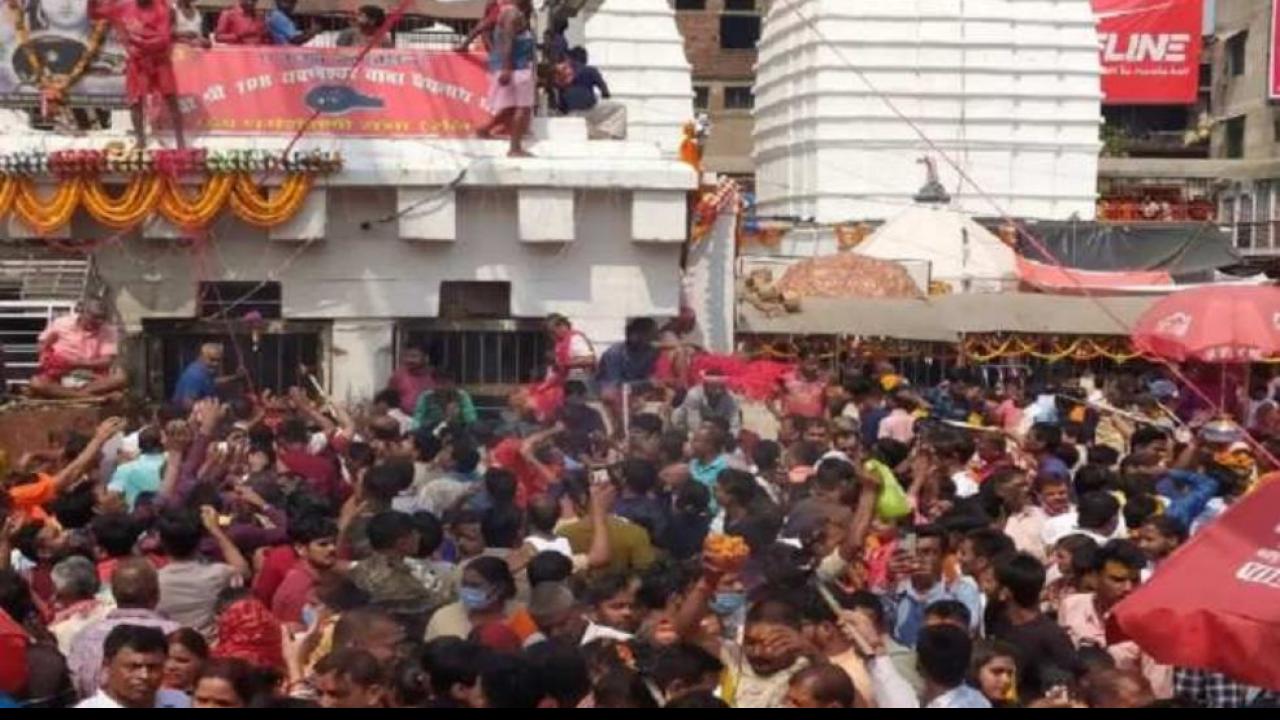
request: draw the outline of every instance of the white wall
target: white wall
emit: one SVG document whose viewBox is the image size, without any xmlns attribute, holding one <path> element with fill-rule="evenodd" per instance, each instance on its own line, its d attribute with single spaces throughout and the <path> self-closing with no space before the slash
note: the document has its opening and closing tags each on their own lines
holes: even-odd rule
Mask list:
<svg viewBox="0 0 1280 720">
<path fill-rule="evenodd" d="M 517 240 L 516 190 L 465 189 L 458 192 L 458 234 L 455 242 L 427 243 L 399 239 L 396 222 L 378 223 L 365 232 L 360 223 L 392 213 L 396 197 L 392 188 L 330 188 L 327 239 L 309 244 L 269 241 L 263 232 L 224 217 L 212 230 L 203 273 L 193 254 L 170 241 L 126 239 L 124 249 L 115 244 L 97 251 L 98 269 L 115 293 L 117 306 L 128 327 L 138 329 L 143 318 L 193 317 L 198 280 L 281 281 L 285 318 L 353 320 L 436 316 L 441 280 L 511 281 L 513 316 L 538 317 L 557 311 L 571 317 L 594 342 L 607 344 L 621 340 L 626 317 L 642 315 L 674 315 L 678 309 L 680 244 L 635 242 L 631 238 L 631 192 L 622 191 L 579 192 L 575 204 L 575 239 L 568 243 L 530 243 Z M 357 332 L 341 341 L 367 343 L 364 335 Z M 348 367 L 362 368 L 366 360 L 348 359 Z M 369 346 L 360 352 L 382 352 Z"/>
<path fill-rule="evenodd" d="M 929 153 L 937 157 L 941 179 L 960 209 L 989 216 L 1003 210 L 1014 215 L 1051 218 L 1094 217 L 1101 100 L 1097 36 L 1089 0 L 776 0 L 765 20 L 757 75 L 755 149 L 759 211 L 763 214 L 796 215 L 828 222 L 891 217 L 911 202 L 926 177 L 917 159 Z M 968 184 L 938 156 L 941 150 L 958 162 L 977 185 Z M 885 103 L 885 97 L 939 148 L 933 149 Z"/>
</svg>

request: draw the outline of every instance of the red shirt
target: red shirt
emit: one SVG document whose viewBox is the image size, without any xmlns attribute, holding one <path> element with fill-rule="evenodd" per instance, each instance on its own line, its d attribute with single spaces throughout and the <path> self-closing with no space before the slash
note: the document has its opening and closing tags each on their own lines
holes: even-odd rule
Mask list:
<svg viewBox="0 0 1280 720">
<path fill-rule="evenodd" d="M 299 561 L 296 553 L 291 545 L 280 545 L 266 551 L 263 558 L 262 566 L 254 582 L 252 589 L 253 594 L 266 605 L 270 606 L 277 591 L 285 578 L 294 565 Z"/>
<path fill-rule="evenodd" d="M 387 387 L 398 392 L 400 397 L 400 409 L 405 413 L 411 415 L 415 412 L 417 401 L 422 394 L 435 388 L 436 383 L 433 375 L 429 370 L 425 370 L 420 374 L 411 373 L 407 368 L 401 367 L 394 372 L 389 381 Z"/>
<path fill-rule="evenodd" d="M 214 35 L 216 41 L 223 44 L 242 45 L 255 45 L 268 44 L 265 20 L 256 12 L 246 13 L 241 6 L 236 5 L 222 11 L 219 16 Z"/>
<path fill-rule="evenodd" d="M 155 58 L 168 58 L 173 45 L 171 12 L 166 0 L 152 0 L 150 4 L 144 7 L 138 4 L 137 0 L 117 0 L 113 4 L 90 3 L 90 15 L 94 20 L 108 20 L 116 30 L 123 44 L 127 45 L 130 55 L 140 55 Z"/>
<path fill-rule="evenodd" d="M 28 637 L 23 627 L 12 619 L 4 610 L 0 610 L 0 692 L 15 696 L 27 685 L 28 677 L 27 657 Z"/>
<path fill-rule="evenodd" d="M 513 473 L 517 482 L 516 505 L 521 508 L 526 508 L 530 499 L 547 492 L 547 483 L 541 472 L 526 459 L 521 451 L 523 440 L 514 437 L 504 439 L 494 446 L 490 454 L 491 464 L 495 467 L 507 469 Z"/>
<path fill-rule="evenodd" d="M 271 605 L 271 612 L 280 623 L 302 623 L 302 613 L 305 606 L 312 601 L 313 590 L 318 579 L 316 573 L 306 561 L 300 559 L 294 563 L 275 592 Z"/>
<path fill-rule="evenodd" d="M 313 455 L 304 450 L 286 450 L 279 453 L 279 459 L 290 471 L 303 477 L 312 491 L 325 497 L 336 503 L 341 503 L 345 498 L 345 488 L 341 485 L 336 466 L 332 459 L 326 455 Z"/>
<path fill-rule="evenodd" d="M 825 399 L 826 383 L 820 380 L 808 381 L 796 375 L 783 379 L 786 394 L 783 399 L 784 409 L 784 415 L 793 415 L 808 418 L 822 418 L 825 413 Z"/>
</svg>

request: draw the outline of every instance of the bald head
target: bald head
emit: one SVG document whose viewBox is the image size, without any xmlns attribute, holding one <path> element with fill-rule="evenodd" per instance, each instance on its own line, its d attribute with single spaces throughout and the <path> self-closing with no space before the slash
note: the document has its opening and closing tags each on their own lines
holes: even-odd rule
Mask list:
<svg viewBox="0 0 1280 720">
<path fill-rule="evenodd" d="M 852 708 L 855 704 L 855 689 L 847 673 L 835 665 L 817 665 L 803 669 L 792 677 L 788 694 L 789 703 L 795 707 L 832 708 Z"/>
<path fill-rule="evenodd" d="M 119 608 L 154 609 L 159 599 L 158 577 L 154 568 L 143 558 L 130 558 L 119 562 L 111 578 L 112 594 Z"/>
<path fill-rule="evenodd" d="M 1084 684 L 1084 699 L 1090 708 L 1141 708 L 1156 701 L 1149 682 L 1140 672 L 1129 670 L 1104 669 L 1093 672 L 1086 676 Z"/>
<path fill-rule="evenodd" d="M 220 343 L 203 343 L 200 349 L 200 358 L 202 363 L 211 369 L 216 370 L 220 369 L 222 364 L 224 353 L 224 348 Z"/>
<path fill-rule="evenodd" d="M 334 629 L 333 638 L 333 650 L 362 650 L 370 653 L 381 662 L 388 662 L 395 658 L 400 647 L 406 639 L 407 635 L 404 625 L 393 615 L 379 608 L 371 607 L 363 607 L 343 613 Z"/>
</svg>

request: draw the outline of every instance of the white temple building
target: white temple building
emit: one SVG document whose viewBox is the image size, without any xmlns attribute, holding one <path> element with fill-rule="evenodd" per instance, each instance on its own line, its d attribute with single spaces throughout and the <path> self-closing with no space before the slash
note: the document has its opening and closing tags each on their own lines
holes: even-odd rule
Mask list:
<svg viewBox="0 0 1280 720">
<path fill-rule="evenodd" d="M 1094 217 L 1101 118 L 1100 66 L 1097 33 L 1089 0 L 774 0 L 763 25 L 756 84 L 755 150 L 759 214 L 829 222 L 888 219 L 910 205 L 922 179 L 917 159 L 932 155 L 954 208 L 985 216 L 1002 215 L 1051 218 Z"/>
<path fill-rule="evenodd" d="M 367 399 L 385 385 L 401 349 L 410 343 L 428 343 L 459 381 L 482 392 L 524 382 L 547 360 L 543 319 L 550 313 L 569 315 L 600 351 L 622 339 L 628 318 L 675 316 L 681 303 L 681 257 L 688 230 L 687 198 L 699 181 L 694 170 L 676 158 L 682 127 L 693 115 L 691 77 L 673 12 L 666 0 L 613 0 L 586 4 L 574 27 L 629 115 L 626 140 L 590 140 L 582 118 L 535 118 L 530 158 L 508 159 L 505 141 L 304 137 L 294 150 L 340 151 L 346 162 L 342 171 L 319 180 L 299 214 L 284 225 L 263 231 L 224 213 L 211 227 L 199 250 L 164 221 L 154 221 L 94 249 L 92 262 L 129 342 L 127 364 L 158 396 L 166 396 L 177 371 L 192 358 L 201 341 L 234 332 L 240 340 L 227 354 L 251 353 L 265 380 L 288 377 L 300 362 L 316 369 L 329 392 L 339 400 Z M 101 148 L 110 141 L 128 141 L 129 122 L 119 115 L 111 130 L 75 137 L 30 131 L 22 114 L 5 109 L 0 152 Z M 0 248 L 6 258 L 27 258 L 43 251 L 48 240 L 10 216 L 0 223 Z M 194 145 L 211 149 L 285 149 L 287 136 L 224 135 L 195 138 Z M 84 241 L 115 236 L 82 212 L 53 239 Z M 250 309 L 267 322 L 253 330 L 242 319 Z"/>
</svg>

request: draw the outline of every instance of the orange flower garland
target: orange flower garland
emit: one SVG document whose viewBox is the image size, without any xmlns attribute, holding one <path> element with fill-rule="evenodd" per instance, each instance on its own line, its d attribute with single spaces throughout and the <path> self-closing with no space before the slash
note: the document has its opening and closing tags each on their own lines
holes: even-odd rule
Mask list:
<svg viewBox="0 0 1280 720">
<path fill-rule="evenodd" d="M 13 204 L 13 210 L 24 223 L 41 235 L 50 234 L 69 223 L 83 196 L 84 185 L 80 178 L 72 178 L 62 183 L 47 200 L 40 197 L 33 184 L 28 181 L 19 182 Z"/>
<path fill-rule="evenodd" d="M 312 176 L 303 174 L 295 174 L 287 177 L 274 197 L 264 198 L 262 189 L 255 185 L 247 175 L 238 175 L 230 202 L 231 209 L 239 218 L 252 225 L 267 228 L 281 224 L 292 218 L 300 208 L 312 185 Z"/>
<path fill-rule="evenodd" d="M 213 174 L 194 195 L 189 195 L 174 178 L 157 174 L 133 177 L 119 196 L 112 196 L 99 180 L 81 177 L 63 179 L 51 196 L 43 198 L 32 179 L 0 175 L 0 214 L 10 212 L 40 235 L 50 234 L 67 225 L 81 205 L 98 222 L 115 229 L 127 229 L 138 225 L 157 213 L 182 229 L 194 229 L 207 226 L 226 207 L 244 222 L 259 227 L 270 228 L 289 220 L 299 211 L 313 185 L 313 176 L 308 173 L 290 173 L 271 197 L 246 174 Z"/>
<path fill-rule="evenodd" d="M 171 178 L 166 178 L 165 183 L 166 192 L 162 194 L 158 207 L 160 214 L 179 227 L 188 229 L 204 227 L 209 224 L 225 204 L 231 192 L 235 179 L 232 175 L 212 175 L 193 200 L 189 199 L 181 187 Z"/>
<path fill-rule="evenodd" d="M 0 215 L 8 214 L 15 198 L 18 184 L 11 177 L 0 177 Z"/>
<path fill-rule="evenodd" d="M 163 180 L 157 176 L 144 177 L 139 176 L 132 179 L 119 198 L 112 198 L 100 183 L 85 183 L 83 203 L 90 215 L 103 224 L 116 229 L 127 229 L 137 225 L 153 213 L 159 201 L 163 187 Z"/>
</svg>

